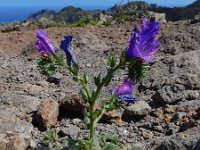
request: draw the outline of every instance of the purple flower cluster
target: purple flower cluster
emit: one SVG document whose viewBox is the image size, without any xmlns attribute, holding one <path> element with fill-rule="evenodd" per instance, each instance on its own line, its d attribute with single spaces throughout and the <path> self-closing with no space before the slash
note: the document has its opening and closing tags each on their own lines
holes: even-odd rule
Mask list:
<svg viewBox="0 0 200 150">
<path fill-rule="evenodd" d="M 46 58 L 50 57 L 49 56 L 49 54 L 55 55 L 56 53 L 56 49 L 54 45 L 50 39 L 49 39 L 47 34 L 45 30 L 37 30 L 36 32 L 36 36 L 38 39 L 36 43 L 35 44 L 36 48 L 41 55 Z M 68 61 L 74 63 L 72 64 L 77 64 L 72 54 L 73 49 L 72 46 L 72 42 L 73 36 L 71 35 L 66 35 L 65 37 L 64 35 L 64 40 L 61 41 L 60 47 L 65 53 Z"/>
<path fill-rule="evenodd" d="M 152 57 L 155 56 L 155 55 L 157 51 L 160 46 L 160 43 L 156 40 L 156 36 L 157 36 L 160 30 L 160 22 L 150 21 L 148 19 L 144 18 L 142 22 L 141 28 L 141 32 L 139 31 L 137 27 L 135 27 L 133 31 L 129 42 L 129 46 L 127 50 L 126 51 L 126 57 L 131 59 L 134 58 L 138 58 L 146 62 L 148 62 L 147 63 L 152 61 Z M 122 84 L 115 90 L 113 94 L 116 95 L 117 98 L 129 103 L 133 103 L 135 102 L 135 98 L 131 96 L 134 89 L 134 86 L 128 78 L 124 80 L 123 84 Z"/>
</svg>

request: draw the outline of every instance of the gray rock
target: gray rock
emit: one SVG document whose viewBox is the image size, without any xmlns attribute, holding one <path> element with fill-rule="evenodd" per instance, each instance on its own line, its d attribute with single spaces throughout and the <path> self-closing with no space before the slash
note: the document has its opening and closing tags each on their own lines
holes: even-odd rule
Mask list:
<svg viewBox="0 0 200 150">
<path fill-rule="evenodd" d="M 169 104 L 177 102 L 182 100 L 186 98 L 185 97 L 183 93 L 184 92 L 177 93 L 173 92 L 173 90 L 171 86 L 164 86 L 164 87 L 157 91 L 153 97 L 152 96 L 153 100 L 157 101 L 161 103 L 165 103 Z"/>
<path fill-rule="evenodd" d="M 124 110 L 125 115 L 132 116 L 140 116 L 147 115 L 151 112 L 151 108 L 148 103 L 147 103 L 144 101 L 137 101 L 136 103 L 125 108 L 125 112 Z"/>
<path fill-rule="evenodd" d="M 155 149 L 156 150 L 186 150 L 186 149 L 181 143 L 177 141 L 167 140 L 168 141 L 163 141 L 160 146 Z"/>
<path fill-rule="evenodd" d="M 173 124 L 169 124 L 168 127 L 167 131 L 166 132 L 167 135 L 172 135 L 176 133 L 180 130 L 180 127 L 172 123 Z"/>
<path fill-rule="evenodd" d="M 0 120 L 1 124 L 0 125 L 0 133 L 3 134 L 9 132 L 7 131 L 14 133 L 21 133 L 25 134 L 25 135 L 30 137 L 33 130 L 33 125 L 25 120 L 20 118 L 22 115 L 22 117 L 24 116 L 20 113 L 14 108 L 5 107 L 0 109 L 0 115 L 1 113 Z"/>
</svg>

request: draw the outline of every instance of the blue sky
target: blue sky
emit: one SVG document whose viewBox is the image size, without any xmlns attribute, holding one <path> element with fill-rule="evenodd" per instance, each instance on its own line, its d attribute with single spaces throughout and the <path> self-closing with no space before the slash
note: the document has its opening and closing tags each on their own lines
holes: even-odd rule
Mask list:
<svg viewBox="0 0 200 150">
<path fill-rule="evenodd" d="M 80 7 L 101 7 L 109 7 L 115 4 L 120 2 L 121 0 L 0 0 L 0 7 L 13 7 L 17 6 L 28 7 L 39 7 L 43 6 L 48 7 L 63 7 L 68 5 L 72 5 Z M 165 6 L 183 6 L 191 3 L 195 1 L 196 0 L 143 0 L 150 3 L 157 3 L 158 5 Z M 123 0 L 124 3 L 125 2 L 129 1 L 127 0 Z"/>
</svg>

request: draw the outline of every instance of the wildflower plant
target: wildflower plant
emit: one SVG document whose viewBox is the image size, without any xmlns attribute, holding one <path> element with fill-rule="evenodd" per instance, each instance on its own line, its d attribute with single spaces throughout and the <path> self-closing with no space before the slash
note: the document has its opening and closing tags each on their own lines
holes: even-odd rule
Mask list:
<svg viewBox="0 0 200 150">
<path fill-rule="evenodd" d="M 110 56 L 108 59 L 106 69 L 107 67 L 107 73 L 104 77 L 101 73 L 100 75 L 90 78 L 86 72 L 80 77 L 78 61 L 76 61 L 73 52 L 73 47 L 72 43 L 73 37 L 72 35 L 66 35 L 62 41 L 61 40 L 60 49 L 56 49 L 54 45 L 50 40 L 44 30 L 40 30 L 36 31 L 36 35 L 38 40 L 35 44 L 38 51 L 41 55 L 38 61 L 38 67 L 41 73 L 48 76 L 55 74 L 56 70 L 60 68 L 66 68 L 72 74 L 72 79 L 82 87 L 80 91 L 82 98 L 83 102 L 85 105 L 85 111 L 84 115 L 86 124 L 89 130 L 89 136 L 87 140 L 83 140 L 78 142 L 79 149 L 94 150 L 110 148 L 111 149 L 117 149 L 117 143 L 115 139 L 111 136 L 113 140 L 106 140 L 105 137 L 95 137 L 95 129 L 99 121 L 104 113 L 118 108 L 125 103 L 134 104 L 136 100 L 136 98 L 132 96 L 134 89 L 134 85 L 143 80 L 146 76 L 150 68 L 149 64 L 159 48 L 160 44 L 156 39 L 160 29 L 160 22 L 150 21 L 146 18 L 142 20 L 141 31 L 137 28 L 134 29 L 130 38 L 128 48 L 122 52 L 118 59 L 114 56 Z M 100 108 L 96 108 L 95 105 L 96 104 L 103 87 L 107 87 L 110 83 L 114 75 L 118 70 L 124 70 L 126 73 L 123 83 L 116 87 L 112 89 L 108 93 L 108 97 L 106 100 L 102 100 L 101 103 Z M 89 79 L 93 79 L 94 85 L 97 87 L 94 89 L 90 89 L 88 85 Z M 103 144 L 101 143 L 103 140 Z"/>
</svg>

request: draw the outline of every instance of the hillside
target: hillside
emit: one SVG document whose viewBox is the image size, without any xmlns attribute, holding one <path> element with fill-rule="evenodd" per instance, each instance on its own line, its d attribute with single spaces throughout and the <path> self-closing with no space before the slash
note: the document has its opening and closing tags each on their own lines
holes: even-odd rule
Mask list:
<svg viewBox="0 0 200 150">
<path fill-rule="evenodd" d="M 166 19 L 169 21 L 174 21 L 187 19 L 191 19 L 193 18 L 200 13 L 200 0 L 198 0 L 193 3 L 187 6 L 183 7 L 176 7 L 172 8 L 166 7 L 161 7 L 154 4 L 149 4 L 143 1 L 129 2 L 126 4 L 117 4 L 110 8 L 111 9 L 100 11 L 101 10 L 86 11 L 80 8 L 77 8 L 72 6 L 68 6 L 64 8 L 60 11 L 56 13 L 53 11 L 43 10 L 31 15 L 26 19 L 29 20 L 34 20 L 32 19 L 38 20 L 41 18 L 49 18 L 55 21 L 62 21 L 70 23 L 72 23 L 80 21 L 82 17 L 86 16 L 90 16 L 94 19 L 100 18 L 99 17 L 101 13 L 113 16 L 114 19 L 116 15 L 122 14 L 128 12 L 129 17 L 130 16 L 136 15 L 143 16 L 139 14 L 144 12 L 151 11 L 159 13 L 165 13 L 166 15 Z M 126 16 L 127 18 L 127 13 Z"/>
<path fill-rule="evenodd" d="M 150 7 L 149 10 L 160 13 L 166 13 L 166 19 L 171 21 L 175 21 L 187 19 L 193 19 L 196 15 L 200 14 L 200 0 L 198 0 L 193 3 L 187 6 L 183 7 L 176 7 L 172 8 L 164 7 Z"/>
</svg>

